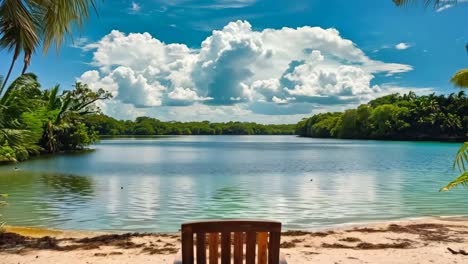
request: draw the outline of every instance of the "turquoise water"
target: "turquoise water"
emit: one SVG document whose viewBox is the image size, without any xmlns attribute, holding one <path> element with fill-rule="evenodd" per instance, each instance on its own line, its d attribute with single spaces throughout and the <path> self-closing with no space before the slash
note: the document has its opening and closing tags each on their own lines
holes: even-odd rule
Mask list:
<svg viewBox="0 0 468 264">
<path fill-rule="evenodd" d="M 65 229 L 139 231 L 177 231 L 182 222 L 200 219 L 223 218 L 262 218 L 282 221 L 286 229 L 314 229 L 350 223 L 439 215 L 468 215 L 468 190 L 461 189 L 439 194 L 438 189 L 457 175 L 451 168 L 451 163 L 460 144 L 444 143 L 423 143 L 312 139 L 289 136 L 182 136 L 147 139 L 124 139 L 102 140 L 92 153 L 57 156 L 45 159 L 37 159 L 16 165 L 20 169 L 14 172 L 14 165 L 0 167 L 0 193 L 9 193 L 9 206 L 1 210 L 9 224 Z"/>
</svg>

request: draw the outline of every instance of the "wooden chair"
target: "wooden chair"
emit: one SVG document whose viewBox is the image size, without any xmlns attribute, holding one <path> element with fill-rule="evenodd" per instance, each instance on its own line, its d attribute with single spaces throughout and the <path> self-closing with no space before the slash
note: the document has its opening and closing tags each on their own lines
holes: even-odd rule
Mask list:
<svg viewBox="0 0 468 264">
<path fill-rule="evenodd" d="M 245 264 L 287 264 L 283 255 L 280 255 L 280 246 L 281 226 L 281 222 L 248 220 L 222 220 L 218 221 L 208 221 L 187 223 L 182 225 L 181 233 L 182 235 L 182 248 L 173 264 L 207 264 L 207 244 L 209 254 L 208 256 L 209 264 L 218 264 L 220 259 L 222 264 L 231 264 L 231 255 L 234 264 L 242 264 L 245 259 Z M 194 252 L 194 245 L 196 248 L 196 258 Z M 194 234 L 196 234 L 196 240 L 194 240 Z M 245 243 L 245 255 L 244 252 L 244 241 Z"/>
</svg>

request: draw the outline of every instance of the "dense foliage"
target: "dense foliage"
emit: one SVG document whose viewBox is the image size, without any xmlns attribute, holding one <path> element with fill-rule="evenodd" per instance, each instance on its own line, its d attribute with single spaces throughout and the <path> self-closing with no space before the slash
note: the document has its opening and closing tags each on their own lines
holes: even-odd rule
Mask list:
<svg viewBox="0 0 468 264">
<path fill-rule="evenodd" d="M 46 90 L 42 90 L 35 74 L 25 74 L 13 81 L 0 99 L 0 162 L 20 161 L 27 159 L 32 155 L 44 153 L 52 153 L 82 149 L 85 146 L 90 144 L 97 139 L 95 133 L 83 124 L 83 119 L 86 115 L 98 113 L 99 109 L 94 105 L 96 101 L 109 98 L 110 94 L 101 89 L 95 92 L 80 83 L 76 83 L 73 90 L 64 91 L 59 95 L 59 86 Z"/>
<path fill-rule="evenodd" d="M 91 115 L 86 117 L 85 122 L 89 129 L 95 130 L 100 135 L 109 135 L 113 136 L 122 135 L 279 135 L 294 134 L 295 125 L 267 125 L 243 122 L 211 123 L 209 121 L 197 122 L 165 122 L 154 118 L 146 117 L 138 117 L 135 121 L 125 120 L 117 120 L 111 117 L 104 115 Z"/>
<path fill-rule="evenodd" d="M 303 120 L 297 124 L 296 133 L 301 136 L 325 138 L 370 139 L 415 140 L 466 140 L 468 129 L 468 100 L 463 90 L 457 94 L 451 94 L 447 96 L 433 94 L 425 96 L 418 96 L 412 92 L 404 95 L 393 94 L 378 98 L 360 106 L 356 109 L 351 109 L 344 112 L 318 114 Z"/>
</svg>

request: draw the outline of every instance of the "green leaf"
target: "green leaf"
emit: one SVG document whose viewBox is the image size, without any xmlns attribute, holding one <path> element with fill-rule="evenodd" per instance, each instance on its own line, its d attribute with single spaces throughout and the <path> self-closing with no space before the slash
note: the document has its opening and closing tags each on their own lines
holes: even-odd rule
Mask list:
<svg viewBox="0 0 468 264">
<path fill-rule="evenodd" d="M 468 88 L 468 69 L 463 69 L 459 71 L 458 71 L 450 80 L 455 86 L 463 88 Z"/>
<path fill-rule="evenodd" d="M 464 172 L 463 174 L 458 177 L 458 178 L 451 182 L 447 185 L 440 189 L 439 191 L 447 191 L 451 189 L 456 186 L 461 185 L 465 186 L 463 187 L 468 187 L 468 172 Z"/>
<path fill-rule="evenodd" d="M 466 171 L 466 166 L 468 163 L 468 142 L 464 142 L 464 143 L 458 151 L 456 155 L 455 159 L 453 163 L 453 169 L 458 168 L 458 170 L 462 173 Z"/>
</svg>

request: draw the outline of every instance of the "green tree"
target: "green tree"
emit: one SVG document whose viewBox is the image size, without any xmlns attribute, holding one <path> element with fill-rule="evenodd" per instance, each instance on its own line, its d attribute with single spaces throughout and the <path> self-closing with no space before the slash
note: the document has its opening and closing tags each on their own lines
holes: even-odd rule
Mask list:
<svg viewBox="0 0 468 264">
<path fill-rule="evenodd" d="M 385 105 L 380 105 L 373 110 L 369 118 L 370 124 L 372 128 L 371 136 L 377 138 L 394 138 L 402 131 L 410 125 L 401 119 L 402 117 L 408 113 L 408 109 L 399 107 L 394 105 L 384 104 Z"/>
<path fill-rule="evenodd" d="M 317 114 L 308 119 L 304 119 L 296 125 L 296 133 L 301 136 L 318 137 L 354 138 L 365 139 L 375 138 L 382 139 L 427 140 L 462 140 L 466 139 L 468 128 L 468 101 L 463 91 L 449 96 L 432 94 L 424 96 L 417 96 L 413 93 L 403 94 L 395 94 L 378 98 L 360 106 L 356 109 L 350 109 L 342 113 L 325 113 Z"/>
<path fill-rule="evenodd" d="M 81 27 L 86 18 L 89 16 L 89 10 L 91 7 L 95 8 L 95 0 L 1 0 L 0 3 L 0 48 L 6 48 L 14 54 L 7 74 L 3 84 L 0 89 L 0 96 L 9 78 L 15 63 L 21 52 L 24 52 L 24 64 L 22 74 L 25 73 L 30 63 L 32 55 L 41 44 L 45 54 L 54 42 L 57 52 L 67 34 L 71 35 L 73 26 Z"/>
<path fill-rule="evenodd" d="M 81 83 L 77 83 L 72 90 L 63 92 L 59 95 L 59 87 L 57 86 L 49 90 L 42 90 L 35 74 L 24 74 L 11 83 L 5 93 L 0 99 L 0 162 L 19 161 L 27 159 L 31 155 L 39 154 L 41 152 L 51 153 L 62 151 L 80 149 L 97 139 L 96 134 L 83 123 L 83 119 L 86 115 L 97 113 L 101 110 L 94 105 L 96 101 L 110 98 L 111 94 L 101 89 L 93 91 Z"/>
<path fill-rule="evenodd" d="M 349 138 L 347 139 L 359 137 L 358 136 L 356 132 L 357 132 L 357 116 L 356 112 L 358 112 L 354 109 L 350 109 L 345 111 L 341 118 L 341 121 L 337 130 L 338 132 L 338 136 L 341 138 Z"/>
<path fill-rule="evenodd" d="M 43 111 L 37 110 L 37 118 L 45 121 L 43 124 L 43 131 L 40 144 L 47 152 L 52 153 L 59 151 L 76 149 L 89 144 L 93 142 L 93 137 L 89 137 L 87 128 L 82 122 L 83 116 L 100 112 L 99 108 L 95 107 L 94 103 L 99 100 L 105 100 L 111 97 L 111 94 L 101 89 L 96 92 L 91 90 L 87 85 L 77 82 L 72 91 L 64 91 L 62 95 L 58 96 L 59 85 L 44 93 L 45 104 Z"/>
</svg>

